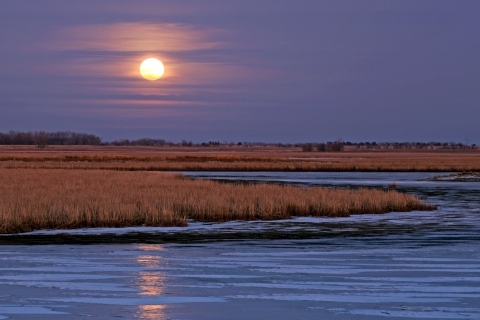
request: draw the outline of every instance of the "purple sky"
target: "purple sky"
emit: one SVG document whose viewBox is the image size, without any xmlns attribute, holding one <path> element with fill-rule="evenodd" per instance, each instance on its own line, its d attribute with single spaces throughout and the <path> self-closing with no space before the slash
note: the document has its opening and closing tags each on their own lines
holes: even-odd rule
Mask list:
<svg viewBox="0 0 480 320">
<path fill-rule="evenodd" d="M 323 1 L 315 0 L 293 1 L 278 0 L 206 1 L 63 1 L 12 1 L 0 1 L 0 133 L 12 130 L 78 131 L 97 134 L 107 140 L 148 137 L 178 140 L 208 141 L 323 142 L 341 138 L 346 141 L 436 141 L 480 143 L 480 1 L 405 1 Z M 151 56 L 165 62 L 165 76 L 154 82 L 144 80 L 138 72 L 140 63 Z"/>
</svg>

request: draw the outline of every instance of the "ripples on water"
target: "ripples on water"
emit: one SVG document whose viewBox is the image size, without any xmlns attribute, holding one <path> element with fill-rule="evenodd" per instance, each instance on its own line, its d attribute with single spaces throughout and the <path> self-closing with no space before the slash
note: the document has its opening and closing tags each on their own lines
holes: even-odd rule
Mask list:
<svg viewBox="0 0 480 320">
<path fill-rule="evenodd" d="M 309 219 L 303 218 L 290 221 L 217 224 L 192 224 L 189 231 L 199 235 L 211 233 L 228 234 L 257 234 L 263 231 L 289 235 L 289 239 L 155 244 L 148 244 L 0 246 L 0 318 L 39 319 L 127 318 L 154 319 L 376 319 L 392 318 L 403 319 L 480 319 L 480 183 L 417 181 L 435 173 L 189 173 L 195 177 L 238 180 L 243 179 L 334 187 L 361 186 L 386 187 L 395 180 L 399 191 L 413 193 L 440 207 L 437 211 L 354 216 L 350 218 Z M 310 238 L 292 239 L 294 233 L 305 234 Z M 153 233 L 149 237 L 162 237 L 161 233 Z M 173 228 L 168 234 L 181 232 Z"/>
</svg>

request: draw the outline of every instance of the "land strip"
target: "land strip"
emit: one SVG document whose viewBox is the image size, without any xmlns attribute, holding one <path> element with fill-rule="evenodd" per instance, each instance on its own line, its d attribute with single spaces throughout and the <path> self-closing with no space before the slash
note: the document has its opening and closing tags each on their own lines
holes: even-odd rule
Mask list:
<svg viewBox="0 0 480 320">
<path fill-rule="evenodd" d="M 153 172 L 134 172 L 91 170 L 22 169 L 0 169 L 0 233 L 16 233 L 42 229 L 66 229 L 102 227 L 151 226 L 186 226 L 189 220 L 220 222 L 236 220 L 265 220 L 288 219 L 294 216 L 316 216 L 345 217 L 351 214 L 379 214 L 393 211 L 434 210 L 435 207 L 423 202 L 415 196 L 389 190 L 367 189 L 350 190 L 346 189 L 307 188 L 266 184 L 245 185 L 241 184 L 223 184 L 213 181 L 187 179 L 184 175 Z"/>
<path fill-rule="evenodd" d="M 69 169 L 135 171 L 371 171 L 404 172 L 420 171 L 429 172 L 449 172 L 480 171 L 480 152 L 476 150 L 441 150 L 393 151 L 301 152 L 300 148 L 216 147 L 126 147 L 104 146 L 57 146 L 41 149 L 30 146 L 1 146 L 0 151 L 0 169 Z"/>
</svg>

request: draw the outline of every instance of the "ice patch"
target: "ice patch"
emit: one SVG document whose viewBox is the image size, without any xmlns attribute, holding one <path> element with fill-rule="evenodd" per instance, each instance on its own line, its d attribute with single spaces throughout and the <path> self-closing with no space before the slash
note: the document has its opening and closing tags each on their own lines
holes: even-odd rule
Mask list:
<svg viewBox="0 0 480 320">
<path fill-rule="evenodd" d="M 12 285 L 30 287 L 49 288 L 53 288 L 65 290 L 82 290 L 97 291 L 120 292 L 139 292 L 141 291 L 132 288 L 128 288 L 124 287 L 126 285 L 111 283 L 86 283 L 82 282 L 78 283 L 72 282 L 47 282 L 25 281 L 19 281 L 15 282 L 0 282 L 0 285 Z"/>
<path fill-rule="evenodd" d="M 347 312 L 346 313 L 354 315 L 371 316 L 395 317 L 410 318 L 417 318 L 440 319 L 469 319 L 480 318 L 480 313 L 474 313 L 462 311 L 460 312 L 449 312 L 445 310 L 433 311 L 417 311 L 403 310 L 399 311 L 395 310 L 381 310 L 359 309 L 355 309 Z"/>
<path fill-rule="evenodd" d="M 42 307 L 42 306 L 8 305 L 0 305 L 0 313 L 5 314 L 15 314 L 19 315 L 23 314 L 40 315 L 53 315 L 58 314 L 56 315 L 65 314 L 69 314 L 69 313 L 54 311 L 48 308 Z M 8 318 L 4 318 L 2 319 L 6 319 Z"/>
<path fill-rule="evenodd" d="M 371 292 L 391 291 L 416 293 L 432 293 L 438 296 L 457 297 L 457 293 L 462 297 L 466 294 L 470 297 L 476 297 L 480 298 L 480 288 L 472 287 L 445 287 L 431 286 L 433 287 L 421 286 L 423 287 L 408 285 L 396 285 L 380 283 L 338 282 L 316 282 L 303 283 L 299 282 L 297 283 L 231 283 L 227 286 L 238 287 L 277 288 L 285 289 L 308 290 L 346 291 L 363 292 L 368 295 Z"/>
<path fill-rule="evenodd" d="M 129 306 L 152 305 L 171 304 L 194 303 L 205 303 L 222 302 L 226 302 L 227 300 L 223 298 L 211 297 L 166 297 L 144 298 L 107 298 L 85 297 L 86 298 L 78 297 L 72 298 L 46 298 L 44 299 L 40 298 L 30 299 L 33 300 L 50 301 L 72 303 L 102 304 L 107 305 L 120 305 Z"/>
<path fill-rule="evenodd" d="M 93 280 L 110 279 L 127 278 L 127 276 L 120 276 L 98 275 L 93 275 L 71 274 L 27 274 L 23 275 L 0 276 L 0 280 L 4 280 L 27 281 L 62 281 L 83 280 Z"/>
<path fill-rule="evenodd" d="M 330 302 L 353 303 L 433 303 L 442 303 L 449 302 L 447 303 L 457 302 L 457 299 L 453 299 L 445 297 L 427 297 L 411 294 L 388 294 L 387 293 L 380 295 L 360 295 L 328 294 L 287 294 L 265 295 L 241 295 L 227 296 L 227 298 L 240 299 L 261 299 L 268 300 L 291 301 L 309 301 Z"/>
<path fill-rule="evenodd" d="M 0 271 L 19 271 L 48 272 L 52 272 L 59 273 L 61 278 L 62 273 L 78 273 L 101 272 L 113 272 L 111 271 L 120 272 L 155 272 L 172 271 L 191 270 L 191 268 L 155 268 L 133 267 L 121 267 L 113 265 L 104 264 L 103 266 L 94 267 L 92 266 L 83 266 L 79 267 L 78 265 L 70 266 L 66 265 L 61 267 L 32 267 L 12 268 L 14 267 L 6 268 L 0 268 Z"/>
<path fill-rule="evenodd" d="M 411 268 L 407 269 L 387 268 L 388 266 L 384 269 L 341 269 L 337 270 L 333 269 L 331 270 L 326 267 L 324 268 L 318 268 L 314 267 L 308 268 L 286 268 L 288 267 L 281 268 L 277 268 L 251 269 L 252 271 L 256 271 L 272 273 L 280 273 L 289 274 L 293 273 L 314 274 L 327 274 L 331 275 L 352 274 L 357 274 L 371 272 L 419 272 L 426 271 L 430 272 L 435 271 L 439 271 L 457 273 L 480 273 L 480 269 L 445 269 L 415 269 Z"/>
<path fill-rule="evenodd" d="M 378 277 L 357 277 L 353 278 L 347 278 L 345 279 L 359 280 L 379 282 L 387 282 L 385 283 L 394 282 L 407 282 L 430 283 L 453 282 L 467 282 L 471 284 L 473 282 L 480 282 L 480 277 L 420 277 Z"/>
<path fill-rule="evenodd" d="M 198 278 L 202 278 L 223 279 L 237 279 L 237 278 L 241 279 L 258 278 L 262 278 L 262 276 L 257 276 L 237 275 L 218 275 L 198 274 L 170 274 L 169 277 L 179 277 Z"/>
</svg>

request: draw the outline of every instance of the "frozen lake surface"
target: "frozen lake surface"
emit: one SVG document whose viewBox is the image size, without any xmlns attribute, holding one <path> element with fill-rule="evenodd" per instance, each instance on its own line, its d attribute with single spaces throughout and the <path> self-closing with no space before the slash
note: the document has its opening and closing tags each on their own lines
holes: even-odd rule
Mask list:
<svg viewBox="0 0 480 320">
<path fill-rule="evenodd" d="M 399 190 L 415 194 L 439 206 L 439 210 L 430 212 L 393 213 L 382 215 L 360 215 L 347 218 L 309 218 L 264 222 L 233 222 L 225 224 L 192 223 L 186 228 L 131 228 L 64 231 L 42 231 L 21 235 L 0 237 L 0 302 L 0 319 L 118 319 L 344 319 L 480 319 L 480 183 L 417 181 L 439 173 L 189 173 L 194 177 L 227 180 L 265 181 L 306 185 L 324 185 L 329 187 L 364 186 L 386 187 L 395 180 Z M 96 243 L 91 245 L 82 245 L 78 243 Z"/>
</svg>

